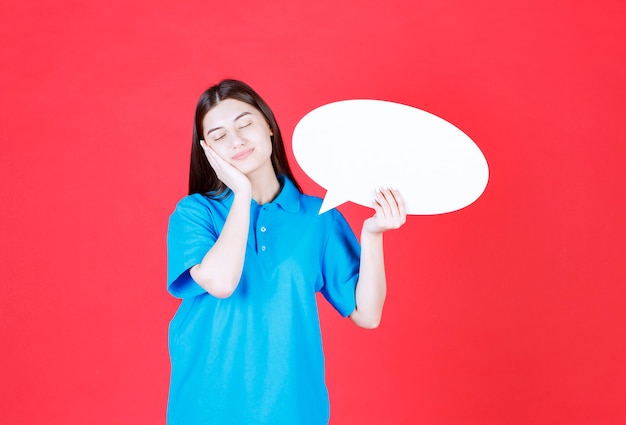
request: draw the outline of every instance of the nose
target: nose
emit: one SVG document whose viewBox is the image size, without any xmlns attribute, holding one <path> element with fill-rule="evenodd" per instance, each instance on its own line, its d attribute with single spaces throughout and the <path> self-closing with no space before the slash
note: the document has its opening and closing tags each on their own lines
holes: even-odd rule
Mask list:
<svg viewBox="0 0 626 425">
<path fill-rule="evenodd" d="M 246 141 L 239 133 L 235 132 L 232 139 L 233 141 L 233 145 L 236 147 L 242 146 L 246 144 Z"/>
</svg>

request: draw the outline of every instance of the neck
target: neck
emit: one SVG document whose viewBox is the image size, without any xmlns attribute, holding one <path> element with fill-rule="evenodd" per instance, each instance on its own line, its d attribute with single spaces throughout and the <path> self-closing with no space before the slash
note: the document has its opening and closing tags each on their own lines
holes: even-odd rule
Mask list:
<svg viewBox="0 0 626 425">
<path fill-rule="evenodd" d="M 260 176 L 248 176 L 251 183 L 252 193 L 252 198 L 260 205 L 273 201 L 280 191 L 280 182 L 272 170 L 271 174 Z"/>
</svg>

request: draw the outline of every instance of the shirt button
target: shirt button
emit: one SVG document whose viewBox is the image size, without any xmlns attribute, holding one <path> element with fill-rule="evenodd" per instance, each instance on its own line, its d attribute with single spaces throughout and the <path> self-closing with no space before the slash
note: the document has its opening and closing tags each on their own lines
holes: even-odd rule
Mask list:
<svg viewBox="0 0 626 425">
<path fill-rule="evenodd" d="M 261 246 L 261 250 L 264 251 L 266 251 L 266 246 Z"/>
<path fill-rule="evenodd" d="M 261 232 L 266 232 L 267 228 L 266 230 L 266 227 L 262 226 L 260 229 Z"/>
</svg>

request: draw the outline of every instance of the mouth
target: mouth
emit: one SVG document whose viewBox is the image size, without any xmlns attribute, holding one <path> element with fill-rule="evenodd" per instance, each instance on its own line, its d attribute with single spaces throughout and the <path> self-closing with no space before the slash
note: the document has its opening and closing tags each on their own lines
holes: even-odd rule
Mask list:
<svg viewBox="0 0 626 425">
<path fill-rule="evenodd" d="M 247 149 L 238 153 L 231 158 L 234 160 L 240 160 L 244 159 L 250 155 L 254 150 L 254 148 L 249 148 L 251 149 Z"/>
</svg>

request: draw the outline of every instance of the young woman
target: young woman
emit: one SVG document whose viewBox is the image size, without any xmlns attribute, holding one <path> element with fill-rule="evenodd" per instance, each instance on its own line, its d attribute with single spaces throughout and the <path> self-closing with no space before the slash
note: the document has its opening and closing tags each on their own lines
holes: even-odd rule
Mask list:
<svg viewBox="0 0 626 425">
<path fill-rule="evenodd" d="M 168 232 L 168 291 L 182 302 L 169 327 L 169 347 L 172 367 L 167 416 L 169 424 L 312 425 L 328 424 L 329 402 L 324 376 L 323 354 L 315 293 L 320 291 L 340 314 L 362 327 L 375 328 L 379 324 L 386 292 L 382 236 L 384 231 L 402 226 L 406 216 L 403 200 L 396 190 L 385 188 L 376 190 L 372 206 L 376 213 L 363 223 L 360 246 L 345 219 L 335 209 L 318 216 L 321 199 L 302 194 L 289 168 L 279 128 L 271 110 L 252 88 L 240 81 L 225 80 L 203 92 L 196 108 L 191 160 L 189 194 L 179 202 L 170 218 Z"/>
</svg>

